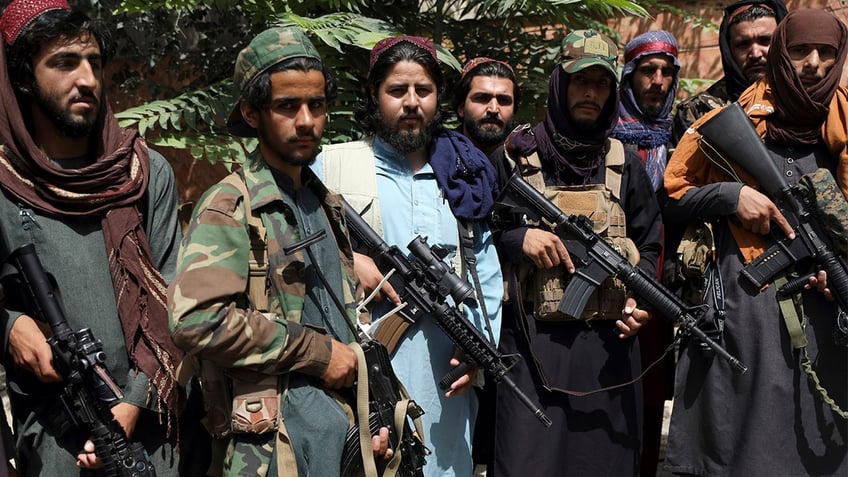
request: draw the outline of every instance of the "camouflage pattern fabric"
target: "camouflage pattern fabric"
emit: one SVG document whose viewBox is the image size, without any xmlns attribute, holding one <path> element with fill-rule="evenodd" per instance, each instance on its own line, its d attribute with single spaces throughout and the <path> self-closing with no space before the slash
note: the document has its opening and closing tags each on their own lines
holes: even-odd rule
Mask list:
<svg viewBox="0 0 848 477">
<path fill-rule="evenodd" d="M 709 87 L 706 91 L 699 93 L 680 102 L 678 105 L 672 121 L 672 131 L 671 144 L 675 147 L 691 125 L 693 123 L 708 112 L 725 106 L 731 103 L 727 89 L 726 79 L 722 78 Z"/>
<path fill-rule="evenodd" d="M 814 213 L 827 233 L 836 252 L 843 257 L 848 257 L 848 203 L 829 170 L 824 168 L 819 168 L 815 172 L 802 176 L 798 184 L 812 198 L 815 205 Z"/>
<path fill-rule="evenodd" d="M 321 376 L 327 367 L 331 352 L 331 338 L 301 325 L 300 321 L 306 289 L 303 279 L 304 258 L 302 250 L 286 257 L 282 248 L 301 239 L 293 211 L 285 204 L 270 170 L 257 152 L 248 159 L 243 170 L 235 172 L 211 188 L 200 200 L 189 223 L 180 251 L 176 277 L 169 288 L 169 305 L 173 341 L 185 351 L 223 370 L 232 380 L 256 383 L 267 377 L 297 371 L 306 375 Z M 248 283 L 251 238 L 241 193 L 230 183 L 239 173 L 243 174 L 252 210 L 260 212 L 266 229 L 269 263 L 275 264 L 269 272 L 270 290 L 268 314 L 250 307 L 246 294 Z M 309 185 L 320 199 L 340 249 L 339 254 L 345 283 L 343 301 L 353 303 L 355 284 L 352 252 L 343 219 L 340 197 L 330 193 L 314 176 Z M 250 467 L 250 475 L 259 475 L 255 463 L 271 458 L 259 446 L 240 446 L 245 436 L 231 436 L 227 467 L 233 472 L 244 466 Z M 272 443 L 274 433 L 256 435 Z M 353 307 L 349 307 L 349 319 L 355 319 Z M 252 456 L 247 456 L 242 448 L 249 448 Z"/>
</svg>

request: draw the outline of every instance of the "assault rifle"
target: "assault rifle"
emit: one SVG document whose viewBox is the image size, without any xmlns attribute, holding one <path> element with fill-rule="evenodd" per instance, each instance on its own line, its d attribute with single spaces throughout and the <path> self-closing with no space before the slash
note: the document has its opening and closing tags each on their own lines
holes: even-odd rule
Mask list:
<svg viewBox="0 0 848 477">
<path fill-rule="evenodd" d="M 72 331 L 56 296 L 54 285 L 42 265 L 33 244 L 28 244 L 14 251 L 6 260 L 17 269 L 18 274 L 3 282 L 8 300 L 11 290 L 16 290 L 19 299 L 23 300 L 27 313 L 50 325 L 53 336 L 47 340 L 53 351 L 53 365 L 63 378 L 59 398 L 65 415 L 72 426 L 90 434 L 95 445 L 95 453 L 103 464 L 103 472 L 110 477 L 155 477 L 155 471 L 143 446 L 139 443 L 130 441 L 122 428 L 112 415 L 111 408 L 124 397 L 106 365 L 106 356 L 101 343 L 88 328 Z"/>
<path fill-rule="evenodd" d="M 451 295 L 458 304 L 473 292 L 467 283 L 457 277 L 441 259 L 441 252 L 435 251 L 419 235 L 407 246 L 417 260 L 411 260 L 395 246 L 389 246 L 358 214 L 350 205 L 345 202 L 346 221 L 351 238 L 368 252 L 382 273 L 387 275 L 394 269 L 390 282 L 407 306 L 399 311 L 402 317 L 411 323 L 426 315 L 432 316 L 438 326 L 465 354 L 466 365 L 478 367 L 486 371 L 495 381 L 504 383 L 547 428 L 552 422 L 517 386 L 506 373 L 517 363 L 518 355 L 502 355 L 463 314 L 460 310 L 447 302 L 447 297 Z M 439 384 L 443 388 L 466 371 L 466 366 L 460 366 Z"/>
<path fill-rule="evenodd" d="M 766 251 L 743 268 L 742 275 L 759 290 L 789 266 L 803 259 L 810 259 L 827 273 L 827 285 L 840 309 L 835 338 L 844 342 L 848 327 L 848 316 L 844 313 L 848 308 L 848 267 L 845 260 L 845 237 L 832 234 L 826 226 L 816 199 L 817 191 L 822 190 L 827 197 L 827 206 L 839 220 L 845 220 L 848 203 L 828 171 L 822 170 L 820 184 L 803 185 L 803 179 L 796 185 L 790 185 L 778 169 L 748 117 L 738 103 L 733 103 L 698 128 L 702 148 L 710 155 L 715 152 L 725 160 L 730 159 L 748 173 L 755 177 L 764 192 L 779 208 L 796 233 L 794 239 L 782 236 Z M 808 276 L 804 276 L 785 287 L 789 292 L 806 284 Z M 841 245 L 843 254 L 836 253 L 835 242 Z"/>
<path fill-rule="evenodd" d="M 621 253 L 594 232 L 591 219 L 583 215 L 567 215 L 523 179 L 520 174 L 515 173 L 509 180 L 498 202 L 496 213 L 507 208 L 513 214 L 520 211 L 537 220 L 542 218 L 552 224 L 554 233 L 562 240 L 576 268 L 565 289 L 563 298 L 558 307 L 558 311 L 572 318 L 579 319 L 591 295 L 604 280 L 613 275 L 625 284 L 627 288 L 665 317 L 676 321 L 685 330 L 714 350 L 718 356 L 726 360 L 737 373 L 744 373 L 748 368 L 697 327 L 697 322 L 705 311 L 703 307 L 689 307 L 654 278 L 630 263 Z"/>
<path fill-rule="evenodd" d="M 387 349 L 380 342 L 358 331 L 348 320 L 345 306 L 332 290 L 327 279 L 318 266 L 310 246 L 326 238 L 326 232 L 322 230 L 283 248 L 286 256 L 304 248 L 314 268 L 315 273 L 324 286 L 335 306 L 341 314 L 363 352 L 364 360 L 359 361 L 357 386 L 361 386 L 367 375 L 367 408 L 360 408 L 357 400 L 357 411 L 358 422 L 364 422 L 367 413 L 368 430 L 362 428 L 358 423 L 349 428 L 344 443 L 341 466 L 341 477 L 355 477 L 363 475 L 363 470 L 372 466 L 364 460 L 369 459 L 374 462 L 374 471 L 383 476 L 391 465 L 397 477 L 423 477 L 423 468 L 428 450 L 418 436 L 414 434 L 407 418 L 416 419 L 423 415 L 424 411 L 411 400 L 401 416 L 396 415 L 399 404 L 404 401 L 400 383 L 393 370 Z M 389 447 L 396 453 L 389 462 L 363 453 L 361 441 L 377 434 L 383 426 L 389 430 Z"/>
</svg>

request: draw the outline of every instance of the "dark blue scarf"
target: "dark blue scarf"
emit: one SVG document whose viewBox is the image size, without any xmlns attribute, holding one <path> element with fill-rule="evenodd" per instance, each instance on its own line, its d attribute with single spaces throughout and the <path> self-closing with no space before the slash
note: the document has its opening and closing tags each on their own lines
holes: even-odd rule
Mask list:
<svg viewBox="0 0 848 477">
<path fill-rule="evenodd" d="M 464 135 L 444 129 L 439 129 L 433 135 L 430 146 L 430 163 L 438 182 L 456 218 L 471 220 L 481 220 L 485 218 L 499 194 L 496 172 L 488 157 L 478 149 Z"/>
</svg>

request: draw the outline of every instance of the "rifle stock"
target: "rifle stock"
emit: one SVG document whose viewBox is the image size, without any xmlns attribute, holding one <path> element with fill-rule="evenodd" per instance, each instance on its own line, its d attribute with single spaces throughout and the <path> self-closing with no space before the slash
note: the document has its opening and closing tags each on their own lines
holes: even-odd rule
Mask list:
<svg viewBox="0 0 848 477">
<path fill-rule="evenodd" d="M 345 213 L 348 229 L 352 239 L 367 250 L 374 259 L 383 275 L 394 269 L 400 286 L 394 286 L 403 301 L 409 304 L 416 316 L 429 315 L 435 319 L 438 327 L 462 350 L 469 365 L 482 368 L 497 382 L 501 382 L 516 395 L 547 428 L 551 425 L 550 419 L 517 386 L 506 374 L 518 360 L 518 356 L 504 356 L 494 346 L 457 308 L 449 305 L 446 298 L 451 295 L 458 304 L 472 292 L 467 283 L 457 277 L 438 257 L 420 236 L 415 239 L 408 245 L 416 260 L 410 260 L 395 246 L 389 246 L 359 215 L 348 203 L 344 200 Z M 443 382 L 452 378 L 446 377 Z"/>
<path fill-rule="evenodd" d="M 632 264 L 613 247 L 594 232 L 591 220 L 583 215 L 567 215 L 515 172 L 509 180 L 499 201 L 499 207 L 524 211 L 534 218 L 545 220 L 553 225 L 554 232 L 563 242 L 577 269 L 575 277 L 578 281 L 576 296 L 567 287 L 559 309 L 568 311 L 569 316 L 579 318 L 582 314 L 586 293 L 590 294 L 606 277 L 615 276 L 620 280 L 645 303 L 651 306 L 664 317 L 678 322 L 680 326 L 715 351 L 717 355 L 728 362 L 734 371 L 741 374 L 747 371 L 747 367 L 697 327 L 698 318 L 705 312 L 701 307 L 689 307 L 654 278 Z"/>
<path fill-rule="evenodd" d="M 794 229 L 795 238 L 781 237 L 773 246 L 743 269 L 743 276 L 758 288 L 762 288 L 790 265 L 806 258 L 812 258 L 820 268 L 826 271 L 828 287 L 841 310 L 848 310 L 848 268 L 843 257 L 838 256 L 825 228 L 816 216 L 814 202 L 809 193 L 802 192 L 798 186 L 790 185 L 778 169 L 748 117 L 738 103 L 733 103 L 698 128 L 703 144 L 717 152 L 724 159 L 729 159 L 757 179 L 760 186 L 768 197 L 775 202 Z M 833 199 L 845 203 L 845 197 L 839 192 Z"/>
</svg>

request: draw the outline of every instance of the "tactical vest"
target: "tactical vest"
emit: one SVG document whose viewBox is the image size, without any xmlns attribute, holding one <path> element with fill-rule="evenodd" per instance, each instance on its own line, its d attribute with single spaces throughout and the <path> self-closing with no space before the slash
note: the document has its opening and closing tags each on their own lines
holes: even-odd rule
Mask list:
<svg viewBox="0 0 848 477">
<path fill-rule="evenodd" d="M 373 137 L 363 140 L 323 146 L 321 156 L 323 176 L 321 180 L 329 189 L 343 196 L 353 209 L 359 213 L 378 235 L 383 236 L 378 194 L 376 168 L 373 151 Z"/>
<path fill-rule="evenodd" d="M 639 252 L 634 242 L 627 237 L 625 214 L 620 202 L 622 175 L 625 158 L 622 142 L 611 138 L 608 142 L 609 148 L 605 158 L 605 183 L 580 186 L 549 186 L 544 183 L 541 162 L 537 152 L 518 159 L 519 169 L 524 179 L 567 214 L 584 215 L 592 219 L 594 231 L 614 247 L 634 265 L 639 261 Z M 525 288 L 525 299 L 533 302 L 536 319 L 547 321 L 563 321 L 575 319 L 557 311 L 570 277 L 562 265 L 549 269 L 523 267 L 519 272 L 520 282 L 528 284 Z M 626 295 L 624 284 L 615 277 L 609 277 L 592 294 L 581 316 L 581 320 L 606 319 L 619 319 Z M 550 224 L 541 224 L 543 228 L 551 231 Z"/>
</svg>

